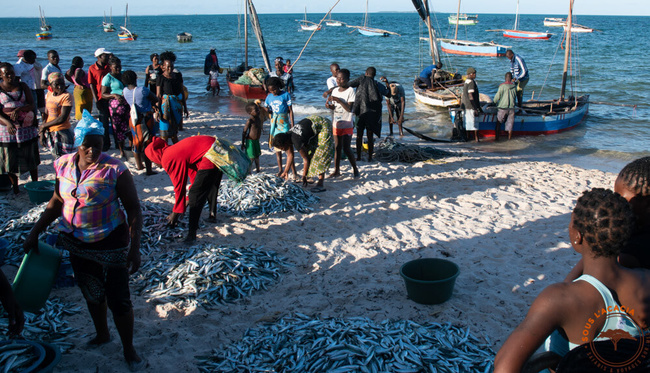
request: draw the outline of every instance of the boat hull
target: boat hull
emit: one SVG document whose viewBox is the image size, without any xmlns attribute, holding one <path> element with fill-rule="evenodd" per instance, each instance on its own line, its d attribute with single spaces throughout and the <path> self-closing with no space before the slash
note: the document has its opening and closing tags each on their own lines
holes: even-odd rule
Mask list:
<svg viewBox="0 0 650 373">
<path fill-rule="evenodd" d="M 445 85 L 445 88 L 427 89 L 422 88 L 417 83 L 414 83 L 413 88 L 416 101 L 420 102 L 429 106 L 442 108 L 460 105 L 460 96 L 449 91 L 455 89 L 462 89 L 463 84 L 461 80 L 456 83 Z"/>
<path fill-rule="evenodd" d="M 387 32 L 370 28 L 362 27 L 357 28 L 357 30 L 361 35 L 368 36 L 378 36 L 387 37 L 391 35 Z"/>
<path fill-rule="evenodd" d="M 580 26 L 582 25 L 578 26 L 572 26 L 571 28 L 571 32 L 574 33 L 592 33 L 594 30 L 585 26 Z M 567 26 L 564 26 L 563 28 L 566 33 L 567 30 Z"/>
<path fill-rule="evenodd" d="M 52 33 L 50 32 L 42 32 L 36 34 L 36 38 L 39 40 L 47 40 L 52 39 Z"/>
<path fill-rule="evenodd" d="M 552 27 L 562 27 L 566 25 L 566 21 L 564 19 L 560 18 L 546 18 L 543 23 L 545 25 L 543 26 Z"/>
<path fill-rule="evenodd" d="M 458 19 L 458 23 L 457 21 L 456 22 L 457 17 L 456 15 L 452 15 L 448 17 L 448 23 L 452 25 L 457 25 L 455 24 L 468 26 L 469 25 L 476 25 L 478 22 L 477 16 L 473 15 L 471 16 L 465 15 L 461 15 Z"/>
<path fill-rule="evenodd" d="M 177 34 L 177 41 L 181 43 L 193 42 L 192 41 L 192 34 L 186 33 L 181 33 Z"/>
<path fill-rule="evenodd" d="M 503 30 L 503 37 L 522 39 L 545 40 L 547 40 L 553 35 L 550 33 L 534 32 L 530 31 L 512 30 Z"/>
<path fill-rule="evenodd" d="M 301 29 L 306 31 L 321 30 L 321 27 L 317 25 L 300 25 Z"/>
<path fill-rule="evenodd" d="M 240 84 L 235 83 L 231 81 L 227 81 L 230 92 L 233 94 L 231 95 L 247 100 L 254 100 L 256 99 L 265 100 L 267 96 L 267 93 L 262 86 L 255 86 Z"/>
<path fill-rule="evenodd" d="M 127 34 L 119 33 L 118 35 L 118 39 L 121 41 L 133 41 L 137 39 L 137 34 Z"/>
<path fill-rule="evenodd" d="M 572 129 L 582 123 L 588 113 L 589 105 L 589 96 L 586 95 L 579 98 L 577 107 L 571 111 L 553 114 L 516 114 L 512 133 L 516 136 L 526 136 L 547 135 L 559 133 Z M 484 113 L 477 117 L 480 137 L 495 137 L 497 120 L 497 114 L 496 110 L 494 112 Z M 453 122 L 457 113 L 458 109 L 454 109 L 449 111 Z M 505 131 L 505 124 L 501 123 L 499 129 L 500 134 L 507 135 Z M 524 103 L 524 108 L 532 103 Z"/>
<path fill-rule="evenodd" d="M 442 51 L 450 54 L 495 57 L 501 57 L 505 56 L 506 52 L 509 47 L 492 43 L 469 43 L 461 41 L 439 39 L 440 45 Z"/>
<path fill-rule="evenodd" d="M 338 21 L 331 22 L 327 21 L 326 24 L 326 26 L 335 27 L 339 27 L 343 26 L 342 22 L 338 22 Z"/>
</svg>

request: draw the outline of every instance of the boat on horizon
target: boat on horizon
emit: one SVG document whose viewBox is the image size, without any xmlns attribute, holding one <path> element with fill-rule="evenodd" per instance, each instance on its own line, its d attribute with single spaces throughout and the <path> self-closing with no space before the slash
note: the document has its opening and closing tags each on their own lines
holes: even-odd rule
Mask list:
<svg viewBox="0 0 650 373">
<path fill-rule="evenodd" d="M 369 27 L 369 21 L 368 4 L 368 0 L 366 0 L 366 6 L 364 18 L 364 22 L 363 26 L 353 26 L 347 25 L 348 28 L 356 28 L 359 33 L 364 36 L 378 36 L 387 37 L 391 35 L 402 36 L 395 32 L 390 31 L 377 28 Z"/>
<path fill-rule="evenodd" d="M 52 27 L 46 21 L 44 12 L 39 5 L 39 12 L 40 32 L 36 34 L 36 38 L 39 40 L 48 40 L 52 38 L 52 35 L 51 31 Z"/>
<path fill-rule="evenodd" d="M 112 20 L 112 6 L 110 9 L 110 17 L 108 20 L 106 17 L 105 10 L 104 13 L 104 19 L 102 25 L 104 33 L 105 32 L 115 32 L 116 30 Z"/>
<path fill-rule="evenodd" d="M 329 16 L 329 17 L 325 22 L 326 26 L 335 27 L 340 27 L 344 25 L 344 22 L 335 20 L 334 21 L 331 17 L 331 12 Z"/>
<path fill-rule="evenodd" d="M 478 22 L 478 15 L 457 14 L 455 15 L 451 14 L 448 18 L 448 23 L 452 25 L 458 24 L 461 25 L 476 25 Z"/>
<path fill-rule="evenodd" d="M 548 40 L 553 34 L 546 32 L 526 31 L 518 29 L 519 13 L 519 0 L 517 0 L 516 14 L 515 21 L 513 29 L 507 29 L 502 31 L 504 37 L 523 39 L 544 40 Z"/>
<path fill-rule="evenodd" d="M 553 100 L 530 100 L 522 103 L 522 111 L 516 112 L 515 121 L 513 128 L 513 136 L 546 135 L 560 133 L 574 128 L 583 122 L 589 110 L 589 94 L 578 96 L 574 93 L 570 97 L 565 97 L 570 60 L 572 55 L 572 42 L 571 21 L 569 21 L 565 39 L 565 54 L 560 97 Z M 477 117 L 478 125 L 478 133 L 480 137 L 496 137 L 496 132 L 505 133 L 505 124 L 497 123 L 497 108 L 492 106 L 487 108 Z M 450 108 L 450 114 L 453 123 L 460 112 L 461 108 Z M 569 0 L 570 6 L 567 20 L 571 20 L 574 0 Z"/>
<path fill-rule="evenodd" d="M 190 33 L 182 32 L 177 34 L 177 41 L 181 43 L 193 42 L 192 41 L 192 34 Z"/>
<path fill-rule="evenodd" d="M 295 20 L 300 23 L 301 30 L 308 31 L 321 30 L 321 26 L 318 24 L 308 20 L 307 19 L 306 6 L 305 8 L 304 19 L 299 20 Z"/>
<path fill-rule="evenodd" d="M 244 14 L 244 62 L 236 70 L 229 70 L 226 76 L 227 83 L 230 91 L 233 96 L 241 98 L 245 100 L 254 100 L 258 99 L 263 100 L 267 97 L 267 92 L 262 82 L 259 84 L 247 84 L 237 83 L 240 77 L 250 70 L 248 63 L 248 34 L 247 19 L 250 14 L 250 21 L 259 44 L 264 62 L 267 72 L 271 71 L 270 63 L 257 13 L 251 0 L 246 0 L 246 10 Z"/>
<path fill-rule="evenodd" d="M 544 26 L 551 27 L 562 27 L 566 25 L 566 20 L 563 18 L 558 18 L 548 17 L 544 19 L 543 24 Z"/>
<path fill-rule="evenodd" d="M 439 38 L 441 50 L 446 53 L 460 55 L 467 55 L 493 57 L 501 57 L 505 56 L 506 50 L 511 47 L 498 44 L 493 41 L 485 42 L 462 40 L 457 40 L 458 32 L 458 27 L 462 24 L 460 21 L 461 17 L 460 10 L 461 0 L 459 0 L 458 5 L 457 14 L 455 18 L 455 24 L 454 39 L 444 38 Z"/>
<path fill-rule="evenodd" d="M 572 24 L 571 27 L 571 32 L 574 33 L 591 33 L 595 30 L 592 28 L 590 28 L 586 26 L 577 24 Z M 563 28 L 565 31 L 566 33 L 567 27 L 568 26 L 564 25 Z"/>
<path fill-rule="evenodd" d="M 125 18 L 125 22 L 124 26 L 120 26 L 121 31 L 118 34 L 118 39 L 121 41 L 134 41 L 137 39 L 138 35 L 134 33 L 133 33 L 127 28 L 128 24 L 128 2 L 126 5 Z"/>
</svg>

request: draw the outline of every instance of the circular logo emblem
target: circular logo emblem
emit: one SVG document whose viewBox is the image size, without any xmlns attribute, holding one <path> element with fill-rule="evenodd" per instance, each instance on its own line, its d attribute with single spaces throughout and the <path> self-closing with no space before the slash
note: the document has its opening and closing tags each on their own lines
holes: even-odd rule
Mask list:
<svg viewBox="0 0 650 373">
<path fill-rule="evenodd" d="M 589 342 L 589 347 L 591 354 L 590 359 L 596 366 L 603 366 L 611 368 L 633 368 L 639 366 L 643 359 L 647 357 L 650 346 L 643 336 L 643 331 L 626 312 L 615 311 L 606 313 L 605 325 L 614 322 L 618 328 L 610 328 L 600 331 L 597 336 Z"/>
</svg>

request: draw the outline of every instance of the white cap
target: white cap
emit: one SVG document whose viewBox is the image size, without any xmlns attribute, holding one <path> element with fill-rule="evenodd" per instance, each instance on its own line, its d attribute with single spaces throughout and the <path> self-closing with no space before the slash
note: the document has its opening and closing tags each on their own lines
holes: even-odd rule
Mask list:
<svg viewBox="0 0 650 373">
<path fill-rule="evenodd" d="M 94 52 L 95 57 L 98 57 L 102 55 L 103 54 L 111 54 L 113 53 L 109 51 L 104 48 L 99 48 Z"/>
</svg>

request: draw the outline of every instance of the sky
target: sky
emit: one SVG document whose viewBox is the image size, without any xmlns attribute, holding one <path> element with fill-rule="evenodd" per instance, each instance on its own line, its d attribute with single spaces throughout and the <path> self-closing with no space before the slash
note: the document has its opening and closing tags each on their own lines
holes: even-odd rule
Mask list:
<svg viewBox="0 0 650 373">
<path fill-rule="evenodd" d="M 22 1 L 9 1 L 4 5 L 2 17 L 38 17 L 38 6 L 42 4 L 46 17 L 91 16 L 103 17 L 103 11 L 109 12 L 112 6 L 113 16 L 123 15 L 126 2 L 101 1 L 101 6 L 99 1 L 79 0 L 60 0 L 48 3 L 41 0 L 24 0 Z M 236 14 L 243 9 L 243 0 L 181 0 L 183 9 L 179 9 L 178 0 L 137 0 L 129 3 L 129 15 L 190 14 Z M 614 7 L 612 0 L 575 0 L 574 13 L 578 15 L 637 15 L 646 16 L 650 15 L 650 0 L 617 0 Z M 335 4 L 337 0 L 288 0 L 253 0 L 258 14 L 273 13 L 303 13 L 306 7 L 308 13 L 325 13 Z M 464 0 L 461 5 L 461 12 L 470 13 L 499 13 L 514 14 L 518 0 Z M 568 12 L 569 0 L 520 0 L 520 14 L 564 14 Z M 369 12 L 412 12 L 414 8 L 410 0 L 369 0 Z M 341 0 L 332 13 L 364 13 L 366 0 Z M 456 13 L 458 3 L 454 0 L 429 0 L 430 5 L 434 11 L 445 13 Z"/>
</svg>

